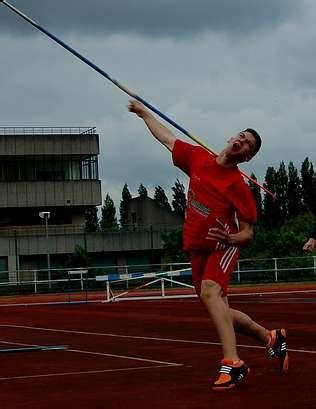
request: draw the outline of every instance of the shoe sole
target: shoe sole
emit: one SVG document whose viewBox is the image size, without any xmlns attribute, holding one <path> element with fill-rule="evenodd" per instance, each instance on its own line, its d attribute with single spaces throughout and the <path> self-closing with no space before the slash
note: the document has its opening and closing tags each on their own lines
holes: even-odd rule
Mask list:
<svg viewBox="0 0 316 409">
<path fill-rule="evenodd" d="M 238 385 L 236 384 L 232 384 L 226 387 L 212 387 L 213 392 L 214 391 L 218 391 L 222 392 L 223 391 L 232 389 L 236 387 Z"/>
<path fill-rule="evenodd" d="M 223 391 L 232 389 L 244 382 L 246 378 L 246 376 L 244 376 L 242 380 L 238 381 L 237 383 L 226 386 L 212 386 L 212 390 L 217 391 Z M 248 375 L 250 371 L 250 368 L 247 368 L 247 374 L 245 375 Z"/>
</svg>

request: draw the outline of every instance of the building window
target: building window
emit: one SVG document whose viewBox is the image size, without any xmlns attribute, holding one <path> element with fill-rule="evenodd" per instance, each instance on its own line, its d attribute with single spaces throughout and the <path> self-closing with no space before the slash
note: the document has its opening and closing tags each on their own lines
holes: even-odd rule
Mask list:
<svg viewBox="0 0 316 409">
<path fill-rule="evenodd" d="M 98 163 L 97 156 L 90 156 L 68 155 L 66 156 L 24 156 L 11 158 L 2 160 L 0 166 L 0 181 L 5 182 L 28 181 L 53 181 L 76 180 L 98 180 Z"/>
<path fill-rule="evenodd" d="M 81 164 L 81 179 L 87 180 L 93 180 L 98 179 L 98 166 L 97 157 L 95 156 L 94 156 L 82 159 Z"/>
</svg>

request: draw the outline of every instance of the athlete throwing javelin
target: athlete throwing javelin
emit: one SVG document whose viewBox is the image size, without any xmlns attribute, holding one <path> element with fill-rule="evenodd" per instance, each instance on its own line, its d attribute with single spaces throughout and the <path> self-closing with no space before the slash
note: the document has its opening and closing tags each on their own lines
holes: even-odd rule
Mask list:
<svg viewBox="0 0 316 409">
<path fill-rule="evenodd" d="M 278 357 L 281 372 L 288 371 L 288 354 L 286 348 L 286 333 L 284 329 L 269 330 L 255 322 L 247 315 L 229 307 L 227 296 L 228 283 L 236 265 L 239 254 L 239 247 L 246 245 L 253 239 L 253 226 L 257 219 L 256 204 L 252 193 L 240 174 L 237 165 L 251 159 L 261 147 L 261 138 L 255 130 L 249 128 L 230 138 L 227 145 L 218 156 L 214 156 L 201 147 L 190 144 L 176 138 L 174 134 L 160 122 L 138 101 L 132 100 L 129 105 L 129 110 L 137 115 L 143 120 L 154 137 L 172 152 L 173 163 L 190 177 L 185 223 L 183 231 L 183 248 L 189 253 L 192 269 L 192 278 L 197 294 L 213 322 L 222 345 L 223 357 L 217 378 L 212 385 L 213 390 L 223 390 L 233 388 L 247 376 L 249 368 L 237 353 L 235 331 L 249 336 L 259 341 L 267 347 L 268 355 Z"/>
</svg>

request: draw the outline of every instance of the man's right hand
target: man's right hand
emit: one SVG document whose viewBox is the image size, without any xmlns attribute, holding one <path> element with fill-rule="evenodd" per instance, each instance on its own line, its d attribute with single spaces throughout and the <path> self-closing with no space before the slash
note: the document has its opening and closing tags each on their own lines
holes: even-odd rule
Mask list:
<svg viewBox="0 0 316 409">
<path fill-rule="evenodd" d="M 143 104 L 136 100 L 130 100 L 129 103 L 128 107 L 129 111 L 134 113 L 138 115 L 140 118 L 144 118 L 144 117 L 148 112 L 148 111 Z"/>
</svg>

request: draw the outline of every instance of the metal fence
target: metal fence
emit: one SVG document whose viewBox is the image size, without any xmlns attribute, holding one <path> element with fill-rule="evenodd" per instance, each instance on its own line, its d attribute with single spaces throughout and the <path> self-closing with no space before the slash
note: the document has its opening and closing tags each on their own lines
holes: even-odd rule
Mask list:
<svg viewBox="0 0 316 409">
<path fill-rule="evenodd" d="M 236 283 L 253 283 L 276 282 L 307 281 L 314 281 L 316 278 L 316 256 L 309 256 L 307 257 L 275 258 L 265 259 L 246 259 L 238 261 L 232 280 Z"/>
<path fill-rule="evenodd" d="M 97 281 L 96 277 L 102 275 L 119 275 L 126 274 L 126 276 L 134 274 L 136 278 L 132 280 L 126 279 L 121 279 L 117 281 L 119 287 L 128 289 L 132 285 L 137 285 L 143 281 L 142 274 L 155 273 L 159 276 L 164 272 L 190 268 L 190 263 L 167 263 L 165 264 L 156 264 L 96 267 L 92 266 L 88 267 L 67 269 L 63 268 L 59 269 L 53 269 L 6 271 L 0 272 L 0 295 L 46 293 L 58 293 L 80 291 L 87 291 L 104 290 L 104 283 Z M 289 282 L 312 281 L 316 281 L 316 256 L 311 256 L 307 257 L 282 258 L 262 259 L 249 259 L 239 260 L 232 277 L 232 283 L 239 284 L 252 284 L 278 282 Z M 191 283 L 191 277 L 186 277 L 184 282 Z"/>
<path fill-rule="evenodd" d="M 0 127 L 0 135 L 49 135 L 72 134 L 92 134 L 96 133 L 96 127 Z"/>
</svg>

